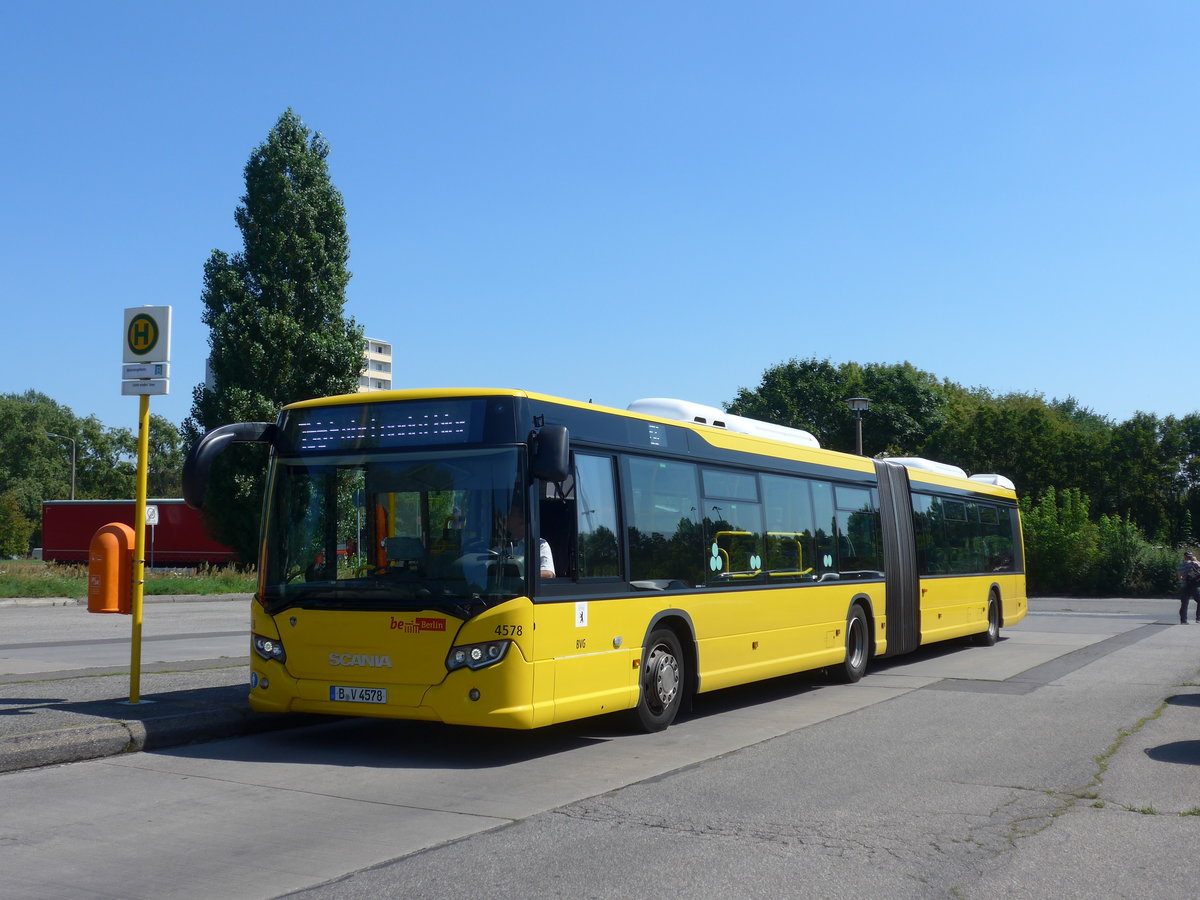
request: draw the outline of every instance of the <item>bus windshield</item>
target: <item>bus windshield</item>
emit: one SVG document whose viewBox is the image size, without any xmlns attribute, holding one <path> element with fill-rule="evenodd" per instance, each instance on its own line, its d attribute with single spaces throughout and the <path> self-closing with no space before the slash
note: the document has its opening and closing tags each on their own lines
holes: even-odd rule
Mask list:
<svg viewBox="0 0 1200 900">
<path fill-rule="evenodd" d="M 440 609 L 466 619 L 491 604 L 527 594 L 524 557 L 524 452 L 518 447 L 486 449 L 366 453 L 277 457 L 267 511 L 262 601 L 270 613 L 292 606 L 325 608 Z"/>
</svg>

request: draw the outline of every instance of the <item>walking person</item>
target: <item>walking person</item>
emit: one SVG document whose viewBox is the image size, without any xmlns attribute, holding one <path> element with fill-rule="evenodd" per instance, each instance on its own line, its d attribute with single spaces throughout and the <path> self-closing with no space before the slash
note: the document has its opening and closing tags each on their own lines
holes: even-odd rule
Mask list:
<svg viewBox="0 0 1200 900">
<path fill-rule="evenodd" d="M 1178 567 L 1178 575 L 1181 587 L 1180 622 L 1186 624 L 1189 605 L 1189 601 L 1194 599 L 1197 605 L 1196 620 L 1200 624 L 1200 564 L 1193 553 L 1189 551 L 1184 553 L 1184 558 Z"/>
</svg>

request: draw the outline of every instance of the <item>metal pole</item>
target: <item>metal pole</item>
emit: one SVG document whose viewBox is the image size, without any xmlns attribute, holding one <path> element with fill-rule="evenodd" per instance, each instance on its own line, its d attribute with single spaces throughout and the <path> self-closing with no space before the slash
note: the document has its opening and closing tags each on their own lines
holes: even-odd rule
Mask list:
<svg viewBox="0 0 1200 900">
<path fill-rule="evenodd" d="M 142 393 L 139 397 L 138 459 L 137 466 L 135 516 L 135 551 L 133 563 L 132 610 L 133 617 L 131 651 L 130 704 L 140 703 L 140 674 L 145 564 L 145 521 L 148 471 L 149 417 L 149 396 Z"/>
<path fill-rule="evenodd" d="M 856 445 L 857 455 L 863 455 L 862 432 L 862 420 L 861 411 L 856 411 Z"/>
</svg>

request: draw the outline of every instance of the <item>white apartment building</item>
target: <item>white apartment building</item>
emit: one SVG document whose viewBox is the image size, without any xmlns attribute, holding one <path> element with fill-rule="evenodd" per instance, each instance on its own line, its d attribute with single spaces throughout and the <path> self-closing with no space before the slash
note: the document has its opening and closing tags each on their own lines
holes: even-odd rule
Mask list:
<svg viewBox="0 0 1200 900">
<path fill-rule="evenodd" d="M 359 392 L 392 390 L 392 345 L 387 342 L 367 337 L 364 342 L 364 370 L 359 377 Z"/>
<path fill-rule="evenodd" d="M 364 343 L 364 369 L 358 380 L 358 392 L 392 390 L 392 344 L 373 338 L 365 338 Z M 205 360 L 205 387 L 210 390 L 214 390 L 214 380 L 210 356 Z"/>
</svg>

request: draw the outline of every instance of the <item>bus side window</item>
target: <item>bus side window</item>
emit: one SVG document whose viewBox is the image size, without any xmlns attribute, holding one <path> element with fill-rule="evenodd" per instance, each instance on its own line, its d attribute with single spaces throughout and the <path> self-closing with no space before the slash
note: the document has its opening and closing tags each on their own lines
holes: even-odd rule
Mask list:
<svg viewBox="0 0 1200 900">
<path fill-rule="evenodd" d="M 576 507 L 576 481 L 569 477 L 560 483 L 547 481 L 541 483 L 539 507 L 539 536 L 549 544 L 557 578 L 571 579 L 576 576 L 573 550 L 575 542 L 574 525 L 573 521 Z"/>
<path fill-rule="evenodd" d="M 629 505 L 627 524 L 632 584 L 643 589 L 664 589 L 704 585 L 706 550 L 700 524 L 700 504 L 697 469 L 695 464 L 650 458 L 629 456 L 623 458 L 627 497 Z"/>
<path fill-rule="evenodd" d="M 702 503 L 705 535 L 707 582 L 714 585 L 745 584 L 765 581 L 765 554 L 763 544 L 762 510 L 756 476 L 751 473 L 705 468 L 701 470 L 703 492 Z"/>
<path fill-rule="evenodd" d="M 813 486 L 809 480 L 792 476 L 761 475 L 767 532 L 766 539 L 766 565 L 768 581 L 774 583 L 815 583 L 824 569 L 829 567 L 824 561 L 824 554 L 818 552 L 816 519 L 814 515 L 812 495 Z"/>
<path fill-rule="evenodd" d="M 912 497 L 917 567 L 918 575 L 935 574 L 937 561 L 935 549 L 936 544 L 935 526 L 933 510 L 934 502 L 932 497 L 913 492 Z"/>
<path fill-rule="evenodd" d="M 814 517 L 816 525 L 814 536 L 815 551 L 814 556 L 815 573 L 822 582 L 830 577 L 836 578 L 839 570 L 836 549 L 836 520 L 833 485 L 827 482 L 811 481 Z"/>
<path fill-rule="evenodd" d="M 835 490 L 838 523 L 839 567 L 842 577 L 863 578 L 882 576 L 882 557 L 879 533 L 879 516 L 873 490 L 863 488 L 838 485 Z"/>
<path fill-rule="evenodd" d="M 621 571 L 617 537 L 618 530 L 615 484 L 612 458 L 580 454 L 575 456 L 576 523 L 577 544 L 574 555 L 578 562 L 578 575 L 579 579 L 620 577 Z"/>
</svg>

